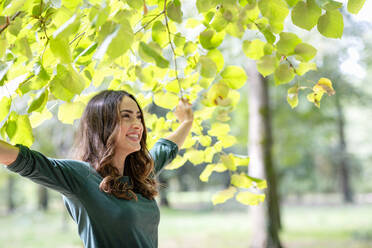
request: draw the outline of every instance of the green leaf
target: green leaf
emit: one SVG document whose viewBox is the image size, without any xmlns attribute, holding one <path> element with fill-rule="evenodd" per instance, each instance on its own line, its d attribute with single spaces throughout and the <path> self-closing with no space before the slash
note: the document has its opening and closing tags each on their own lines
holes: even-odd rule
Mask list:
<svg viewBox="0 0 372 248">
<path fill-rule="evenodd" d="M 203 48 L 210 50 L 217 48 L 223 41 L 225 36 L 225 33 L 223 32 L 216 33 L 214 30 L 210 29 L 206 29 L 206 30 L 201 33 L 200 32 L 199 41 Z"/>
<path fill-rule="evenodd" d="M 331 11 L 334 10 L 341 8 L 344 5 L 340 2 L 339 2 L 331 0 L 316 0 L 317 5 L 323 9 Z"/>
<path fill-rule="evenodd" d="M 266 55 L 256 62 L 257 68 L 258 71 L 265 77 L 273 73 L 275 70 L 278 64 L 279 63 L 277 58 L 275 57 L 277 56 L 268 55 Z"/>
<path fill-rule="evenodd" d="M 225 83 L 227 83 L 228 86 L 233 89 L 238 89 L 242 87 L 246 82 L 247 80 L 247 76 L 245 72 L 241 67 L 237 66 L 227 66 L 221 73 L 222 78 Z"/>
<path fill-rule="evenodd" d="M 132 7 L 134 9 L 139 10 L 144 7 L 144 0 L 126 0 L 126 1 L 130 7 Z"/>
<path fill-rule="evenodd" d="M 42 91 L 32 100 L 32 101 L 27 111 L 29 113 L 34 112 L 32 111 L 42 112 L 45 107 L 48 100 L 48 97 L 49 93 L 47 89 L 46 89 Z"/>
<path fill-rule="evenodd" d="M 167 32 L 165 25 L 163 25 L 161 21 L 155 21 L 152 27 L 152 40 L 159 44 L 161 47 L 165 47 L 168 43 L 169 42 Z"/>
<path fill-rule="evenodd" d="M 243 173 L 237 174 L 233 174 L 231 177 L 231 184 L 237 187 L 244 188 L 251 188 L 249 187 L 253 186 L 253 182 L 246 174 L 242 172 Z"/>
<path fill-rule="evenodd" d="M 295 7 L 293 8 L 292 13 L 292 23 L 299 27 L 307 30 L 311 30 L 317 23 L 319 18 L 321 15 L 321 10 L 315 2 L 315 0 L 307 0 L 306 3 L 302 1 L 297 3 Z"/>
<path fill-rule="evenodd" d="M 277 43 L 276 45 L 277 49 L 278 52 L 285 55 L 291 55 L 293 54 L 296 47 L 300 42 L 301 44 L 301 39 L 295 34 L 293 33 L 284 32 L 280 33 L 280 39 Z"/>
<path fill-rule="evenodd" d="M 230 89 L 226 84 L 222 82 L 218 82 L 218 83 L 213 84 L 211 88 L 208 91 L 206 95 L 206 101 L 204 103 L 206 106 L 219 105 L 220 101 L 228 100 L 228 96 L 230 91 Z M 211 129 L 208 133 L 209 135 L 213 135 L 213 131 Z"/>
<path fill-rule="evenodd" d="M 56 30 L 53 34 L 53 39 L 66 39 L 66 43 L 68 43 L 68 41 L 67 39 L 70 35 L 75 34 L 76 34 L 79 28 L 80 24 L 80 17 L 79 17 L 75 14 Z"/>
<path fill-rule="evenodd" d="M 287 4 L 291 7 L 295 6 L 298 2 L 300 0 L 286 0 Z"/>
<path fill-rule="evenodd" d="M 14 63 L 12 62 L 2 62 L 0 59 L 0 81 L 1 83 L 2 82 L 11 66 Z M 0 83 L 0 87 L 1 86 L 3 85 Z"/>
<path fill-rule="evenodd" d="M 298 104 L 298 87 L 296 84 L 295 86 L 288 89 L 287 96 L 287 101 L 290 105 L 292 109 L 296 107 Z"/>
<path fill-rule="evenodd" d="M 200 56 L 199 60 L 200 66 L 201 64 L 200 73 L 201 75 L 206 78 L 212 78 L 216 75 L 217 69 L 217 67 L 213 60 L 207 56 L 203 55 L 204 56 Z"/>
<path fill-rule="evenodd" d="M 186 57 L 187 56 L 192 54 L 196 51 L 197 47 L 197 44 L 194 43 L 190 41 L 189 41 L 185 43 L 183 49 L 183 51 Z"/>
<path fill-rule="evenodd" d="M 301 43 L 297 45 L 294 51 L 296 55 L 300 56 L 299 60 L 304 61 L 309 61 L 314 58 L 317 52 L 317 51 L 314 47 L 309 44 L 305 43 Z"/>
<path fill-rule="evenodd" d="M 234 187 L 232 187 L 230 186 L 229 188 L 219 192 L 213 195 L 212 199 L 213 205 L 219 204 L 223 203 L 234 196 L 237 191 L 238 190 Z"/>
<path fill-rule="evenodd" d="M 85 107 L 85 104 L 81 102 L 73 102 L 75 103 L 66 102 L 59 106 L 58 114 L 58 118 L 62 123 L 69 124 L 73 124 L 74 120 L 79 119 L 82 115 L 84 111 Z"/>
<path fill-rule="evenodd" d="M 154 95 L 154 100 L 155 104 L 163 108 L 170 109 L 172 109 L 176 107 L 178 103 L 178 99 L 179 99 L 177 95 L 170 92 L 159 92 Z"/>
<path fill-rule="evenodd" d="M 365 2 L 365 0 L 348 0 L 347 8 L 350 13 L 356 14 L 360 11 L 363 6 Z"/>
<path fill-rule="evenodd" d="M 224 58 L 221 52 L 217 49 L 213 49 L 213 50 L 208 51 L 207 56 L 208 57 L 214 62 L 217 67 L 217 71 L 221 71 L 224 65 Z"/>
<path fill-rule="evenodd" d="M 270 29 L 270 26 L 268 25 L 266 25 L 262 23 L 258 23 L 257 26 L 260 31 L 264 36 L 267 41 L 268 42 L 272 44 L 276 41 L 276 37 L 275 36 Z"/>
<path fill-rule="evenodd" d="M 123 19 L 122 21 L 121 19 L 120 27 L 117 33 L 113 38 L 110 43 L 107 49 L 107 55 L 111 57 L 111 59 L 114 59 L 120 56 L 126 52 L 127 50 L 131 48 L 133 42 L 134 36 L 133 31 L 131 27 L 129 22 L 127 20 Z"/>
<path fill-rule="evenodd" d="M 34 140 L 34 138 L 32 132 L 32 128 L 29 119 L 27 115 L 18 115 L 17 113 L 13 111 L 10 115 L 8 121 L 7 130 L 6 130 L 9 138 L 12 144 L 21 144 L 29 147 L 33 144 Z"/>
<path fill-rule="evenodd" d="M 50 83 L 50 90 L 53 95 L 59 99 L 66 101 L 70 101 L 75 94 L 80 94 L 85 87 L 84 79 L 70 64 L 66 67 L 60 64 L 57 67 L 57 74 Z"/>
<path fill-rule="evenodd" d="M 257 60 L 264 56 L 265 55 L 264 50 L 266 43 L 258 39 L 254 39 L 256 40 L 249 41 L 247 40 L 243 41 L 243 50 L 245 54 L 247 57 L 252 59 Z"/>
<path fill-rule="evenodd" d="M 44 109 L 41 113 L 37 112 L 33 112 L 30 117 L 30 121 L 32 128 L 35 128 L 40 125 L 45 121 L 51 119 L 53 116 L 51 112 L 46 108 L 44 108 Z"/>
<path fill-rule="evenodd" d="M 179 84 L 177 80 L 172 80 L 171 82 L 167 83 L 167 85 L 165 87 L 166 90 L 170 92 L 178 94 L 180 91 Z"/>
<path fill-rule="evenodd" d="M 295 76 L 294 69 L 287 64 L 288 63 L 284 63 L 280 65 L 279 66 L 275 71 L 274 76 L 276 86 L 277 85 L 289 83 Z"/>
<path fill-rule="evenodd" d="M 141 41 L 139 45 L 140 55 L 142 53 L 147 56 L 151 58 L 155 61 L 156 65 L 160 67 L 161 68 L 168 68 L 169 64 L 168 60 L 167 60 L 162 56 L 154 49 L 152 47 Z"/>
<path fill-rule="evenodd" d="M 11 104 L 11 99 L 7 97 L 2 97 L 1 101 L 0 102 L 0 122 L 2 122 L 7 116 L 10 110 Z"/>
<path fill-rule="evenodd" d="M 317 70 L 316 64 L 314 63 L 309 63 L 303 62 L 299 64 L 299 65 L 296 69 L 296 71 L 297 75 L 303 76 L 301 75 L 303 75 L 307 72 L 311 70 Z"/>
<path fill-rule="evenodd" d="M 234 162 L 233 156 L 230 154 L 228 155 L 221 155 L 220 158 L 222 163 L 227 169 L 232 171 L 236 171 L 237 168 Z"/>
<path fill-rule="evenodd" d="M 284 0 L 261 0 L 258 2 L 258 6 L 260 10 L 262 15 L 267 18 L 268 18 L 269 22 L 273 29 L 273 33 L 278 33 L 282 31 L 283 29 L 283 24 L 285 19 L 289 13 L 289 10 L 287 4 Z"/>
<path fill-rule="evenodd" d="M 199 177 L 202 182 L 208 182 L 208 180 L 210 176 L 213 172 L 215 167 L 215 164 L 210 164 L 208 165 L 207 165 L 200 175 Z"/>
<path fill-rule="evenodd" d="M 198 10 L 199 13 L 201 13 L 209 11 L 210 9 L 215 8 L 217 4 L 215 0 L 196 0 L 196 6 Z"/>
<path fill-rule="evenodd" d="M 248 192 L 241 192 L 236 196 L 236 200 L 243 204 L 248 205 L 257 205 L 262 202 L 264 202 L 265 196 L 265 194 L 256 194 L 246 191 Z"/>
<path fill-rule="evenodd" d="M 4 56 L 8 45 L 7 41 L 5 37 L 0 36 L 0 59 Z"/>
<path fill-rule="evenodd" d="M 68 40 L 63 37 L 59 37 L 55 39 L 51 38 L 50 41 L 50 48 L 54 55 L 58 58 L 59 58 L 62 63 L 67 64 L 72 62 L 71 54 L 70 49 L 68 42 Z"/>
<path fill-rule="evenodd" d="M 330 38 L 341 38 L 343 33 L 344 24 L 343 23 L 343 17 L 339 10 L 335 10 L 331 11 L 328 11 L 323 15 L 319 18 L 317 27 L 319 32 L 324 36 Z"/>
<path fill-rule="evenodd" d="M 181 10 L 181 6 L 180 1 L 176 0 L 172 1 L 167 5 L 167 16 L 172 20 L 178 23 L 182 23 L 182 18 L 183 14 Z"/>
</svg>

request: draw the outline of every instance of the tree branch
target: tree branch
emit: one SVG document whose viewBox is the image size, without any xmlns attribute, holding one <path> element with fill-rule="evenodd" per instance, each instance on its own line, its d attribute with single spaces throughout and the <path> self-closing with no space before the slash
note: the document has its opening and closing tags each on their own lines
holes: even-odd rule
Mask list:
<svg viewBox="0 0 372 248">
<path fill-rule="evenodd" d="M 6 23 L 4 25 L 0 26 L 0 34 L 9 26 L 11 21 L 14 21 L 16 17 L 18 17 L 21 13 L 21 11 L 17 11 L 10 19 L 9 16 L 6 17 L 7 19 Z"/>
<path fill-rule="evenodd" d="M 173 53 L 174 62 L 175 66 L 175 71 L 176 77 L 180 90 L 180 97 L 183 98 L 183 92 L 182 90 L 180 81 L 178 75 L 178 70 L 177 66 L 176 55 L 173 44 L 171 38 L 170 27 L 169 29 L 168 19 L 166 11 L 166 6 L 167 0 L 164 0 L 164 7 L 163 11 L 165 18 L 166 26 L 168 34 L 169 43 L 171 47 L 171 49 Z"/>
</svg>

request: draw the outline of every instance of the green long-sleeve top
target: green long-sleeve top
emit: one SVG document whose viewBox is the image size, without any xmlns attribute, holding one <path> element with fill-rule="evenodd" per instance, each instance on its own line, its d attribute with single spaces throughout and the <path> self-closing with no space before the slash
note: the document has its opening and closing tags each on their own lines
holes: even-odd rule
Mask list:
<svg viewBox="0 0 372 248">
<path fill-rule="evenodd" d="M 160 218 L 160 213 L 156 201 L 148 199 L 137 193 L 138 200 L 130 200 L 120 199 L 99 190 L 99 185 L 103 178 L 87 163 L 75 160 L 58 159 L 54 159 L 46 157 L 40 153 L 29 149 L 21 145 L 17 145 L 20 149 L 17 159 L 6 168 L 37 183 L 58 191 L 62 194 L 65 205 L 69 213 L 78 226 L 78 232 L 84 244 L 84 248 L 153 248 L 158 246 L 158 226 Z M 159 139 L 150 152 L 154 162 L 156 174 L 168 163 L 174 159 L 178 151 L 177 145 L 172 141 L 165 139 Z M 119 179 L 125 182 L 130 181 L 127 175 Z"/>
</svg>

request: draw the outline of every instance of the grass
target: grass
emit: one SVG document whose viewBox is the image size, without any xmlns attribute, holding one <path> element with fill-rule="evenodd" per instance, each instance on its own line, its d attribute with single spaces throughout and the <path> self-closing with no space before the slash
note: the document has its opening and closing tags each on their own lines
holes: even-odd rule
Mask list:
<svg viewBox="0 0 372 248">
<path fill-rule="evenodd" d="M 372 205 L 354 205 L 308 206 L 285 205 L 282 209 L 283 230 L 281 234 L 281 240 L 286 248 L 363 248 L 372 247 Z M 207 248 L 211 247 L 218 248 L 248 248 L 252 232 L 250 212 L 245 209 L 231 210 L 234 203 L 230 202 L 216 208 L 205 202 L 202 209 L 177 209 L 161 208 L 161 220 L 159 228 L 159 248 Z M 0 215 L 0 247 L 19 248 L 49 247 L 58 248 L 81 248 L 82 244 L 77 234 L 76 226 L 60 206 L 55 204 L 51 210 L 45 213 L 29 210 L 22 210 L 10 215 Z"/>
</svg>

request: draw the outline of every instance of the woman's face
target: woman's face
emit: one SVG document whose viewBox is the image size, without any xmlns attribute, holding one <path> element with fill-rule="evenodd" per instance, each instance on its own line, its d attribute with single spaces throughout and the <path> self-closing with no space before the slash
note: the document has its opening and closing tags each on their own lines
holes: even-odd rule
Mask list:
<svg viewBox="0 0 372 248">
<path fill-rule="evenodd" d="M 122 153 L 129 154 L 137 151 L 141 149 L 140 141 L 141 141 L 143 131 L 142 118 L 141 113 L 135 101 L 131 98 L 125 95 L 122 100 L 119 108 L 121 117 L 120 131 L 116 140 L 117 144 L 117 149 Z"/>
</svg>

